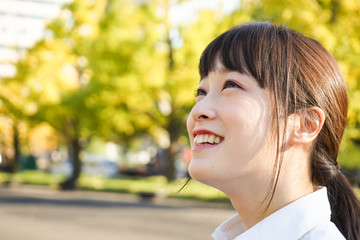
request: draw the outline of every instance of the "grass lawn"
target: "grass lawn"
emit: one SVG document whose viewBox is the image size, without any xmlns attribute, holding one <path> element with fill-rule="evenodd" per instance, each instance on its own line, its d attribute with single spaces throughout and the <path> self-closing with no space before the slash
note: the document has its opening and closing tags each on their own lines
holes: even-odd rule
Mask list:
<svg viewBox="0 0 360 240">
<path fill-rule="evenodd" d="M 225 195 L 216 189 L 210 187 L 195 181 L 190 181 L 179 193 L 179 190 L 183 187 L 187 180 L 188 179 L 181 179 L 168 183 L 164 176 L 141 177 L 130 177 L 108 178 L 82 175 L 78 182 L 78 188 L 84 190 L 102 191 L 109 192 L 129 193 L 134 194 L 142 192 L 151 193 L 177 198 L 198 199 L 207 201 L 230 202 Z M 4 173 L 0 173 L 0 183 L 12 180 L 11 181 L 23 184 L 47 185 L 55 189 L 57 188 L 59 183 L 65 179 L 64 176 L 47 173 L 40 171 L 24 171 L 14 174 L 16 175 L 11 175 Z"/>
<path fill-rule="evenodd" d="M 108 178 L 81 175 L 78 184 L 78 189 L 86 190 L 112 192 L 127 193 L 134 194 L 142 192 L 151 193 L 177 198 L 196 199 L 207 201 L 225 202 L 229 202 L 228 198 L 221 192 L 208 186 L 192 180 L 179 192 L 188 179 L 181 179 L 168 183 L 164 176 L 140 177 L 130 177 Z M 59 183 L 64 180 L 64 176 L 47 173 L 40 171 L 23 171 L 14 175 L 10 175 L 5 173 L 0 173 L 0 183 L 12 180 L 11 181 L 24 184 L 47 185 L 55 189 L 57 188 Z M 355 188 L 356 193 L 360 198 L 360 188 Z"/>
</svg>

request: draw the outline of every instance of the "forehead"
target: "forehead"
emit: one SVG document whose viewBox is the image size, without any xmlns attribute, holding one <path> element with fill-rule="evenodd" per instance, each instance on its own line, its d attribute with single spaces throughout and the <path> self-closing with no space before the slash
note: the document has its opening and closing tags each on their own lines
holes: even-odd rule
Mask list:
<svg viewBox="0 0 360 240">
<path fill-rule="evenodd" d="M 234 72 L 230 70 L 225 67 L 219 62 L 217 62 L 216 65 L 213 70 L 209 72 L 207 76 L 205 76 L 200 79 L 200 83 L 204 82 L 204 81 L 206 82 L 210 77 L 210 75 L 217 74 L 226 74 L 232 72 Z"/>
<path fill-rule="evenodd" d="M 224 65 L 221 61 L 219 57 L 220 56 L 216 56 L 216 58 L 214 62 L 214 65 L 210 70 L 208 74 L 209 76 L 210 74 L 211 72 L 216 73 L 227 74 L 225 73 L 235 72 L 239 74 L 244 75 L 248 77 L 253 78 L 253 76 L 251 75 L 247 69 L 243 69 L 245 70 L 240 72 L 239 71 L 234 69 L 230 69 L 224 66 Z M 208 76 L 203 76 L 200 80 L 200 81 L 207 78 Z M 258 82 L 255 78 L 254 80 L 257 82 Z"/>
<path fill-rule="evenodd" d="M 266 91 L 266 89 L 260 87 L 257 80 L 251 75 L 247 72 L 241 73 L 235 70 L 231 70 L 227 68 L 218 60 L 217 59 L 215 67 L 210 71 L 208 75 L 200 79 L 200 83 L 203 83 L 209 81 L 212 77 L 212 76 L 220 74 L 221 75 L 227 79 L 224 80 L 230 80 L 230 79 L 234 80 L 238 80 L 239 82 L 244 84 L 248 87 L 251 87 L 260 88 Z"/>
</svg>

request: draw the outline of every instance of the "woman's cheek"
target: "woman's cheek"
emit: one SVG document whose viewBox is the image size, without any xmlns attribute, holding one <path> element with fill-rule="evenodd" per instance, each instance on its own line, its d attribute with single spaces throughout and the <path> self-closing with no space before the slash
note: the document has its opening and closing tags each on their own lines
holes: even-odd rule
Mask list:
<svg viewBox="0 0 360 240">
<path fill-rule="evenodd" d="M 191 115 L 191 113 L 190 113 L 187 119 L 186 126 L 187 124 L 187 130 L 189 137 L 190 144 L 192 144 L 192 131 L 194 128 L 195 124 Z"/>
</svg>

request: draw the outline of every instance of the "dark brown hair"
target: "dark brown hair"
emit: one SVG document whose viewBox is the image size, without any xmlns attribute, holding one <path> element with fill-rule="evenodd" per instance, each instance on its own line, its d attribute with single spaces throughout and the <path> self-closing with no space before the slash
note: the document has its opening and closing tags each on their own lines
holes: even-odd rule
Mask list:
<svg viewBox="0 0 360 240">
<path fill-rule="evenodd" d="M 256 79 L 260 87 L 269 90 L 275 104 L 273 114 L 273 123 L 277 131 L 276 137 L 277 147 L 276 161 L 274 168 L 274 174 L 268 199 L 268 204 L 270 204 L 276 189 L 282 162 L 282 154 L 280 154 L 280 142 L 284 136 L 279 136 L 280 126 L 286 126 L 286 118 L 280 118 L 295 112 L 304 111 L 313 106 L 317 106 L 323 110 L 326 118 L 321 131 L 315 142 L 311 156 L 311 162 L 312 180 L 315 185 L 326 186 L 328 190 L 328 195 L 332 212 L 332 220 L 345 237 L 349 240 L 360 239 L 360 202 L 346 178 L 341 172 L 337 158 L 339 147 L 346 123 L 347 107 L 347 95 L 346 86 L 336 60 L 320 43 L 284 26 L 275 25 L 269 22 L 255 22 L 235 27 L 224 33 L 211 42 L 204 51 L 200 60 L 199 69 L 201 78 L 205 77 L 216 68 L 216 61 L 219 59 L 223 66 L 227 69 L 249 74 Z"/>
</svg>

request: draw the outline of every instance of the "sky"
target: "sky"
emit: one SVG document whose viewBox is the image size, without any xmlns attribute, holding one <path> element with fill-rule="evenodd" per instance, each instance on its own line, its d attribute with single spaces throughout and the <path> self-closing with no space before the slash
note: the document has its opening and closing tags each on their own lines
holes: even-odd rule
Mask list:
<svg viewBox="0 0 360 240">
<path fill-rule="evenodd" d="M 190 1 L 185 1 L 181 4 L 172 7 L 170 11 L 170 17 L 172 24 L 176 25 L 180 25 L 180 24 L 188 21 L 192 21 L 196 19 L 197 13 L 200 10 L 205 9 L 209 9 L 213 10 L 217 9 L 221 9 L 224 14 L 230 13 L 240 6 L 240 0 L 188 0 Z"/>
<path fill-rule="evenodd" d="M 17 61 L 19 53 L 13 47 L 22 49 L 31 47 L 36 41 L 43 37 L 44 33 L 45 22 L 57 16 L 60 12 L 60 7 L 64 4 L 73 0 L 0 0 L 0 33 L 2 37 L 0 39 L 0 78 L 6 76 L 12 76 L 16 74 L 16 68 L 10 63 Z M 198 10 L 209 9 L 215 10 L 220 9 L 225 14 L 230 12 L 239 7 L 241 0 L 185 0 L 180 4 L 172 6 L 169 13 L 171 24 L 174 26 L 185 24 L 196 20 Z M 179 34 L 177 31 L 171 33 L 176 39 Z M 182 43 L 180 38 L 177 45 L 179 47 Z"/>
<path fill-rule="evenodd" d="M 0 77 L 10 77 L 16 75 L 16 68 L 12 63 L 16 62 L 19 58 L 19 53 L 18 49 L 21 51 L 32 46 L 38 40 L 43 37 L 45 22 L 57 16 L 60 12 L 60 7 L 65 3 L 72 0 L 0 0 L 0 73 Z"/>
</svg>

